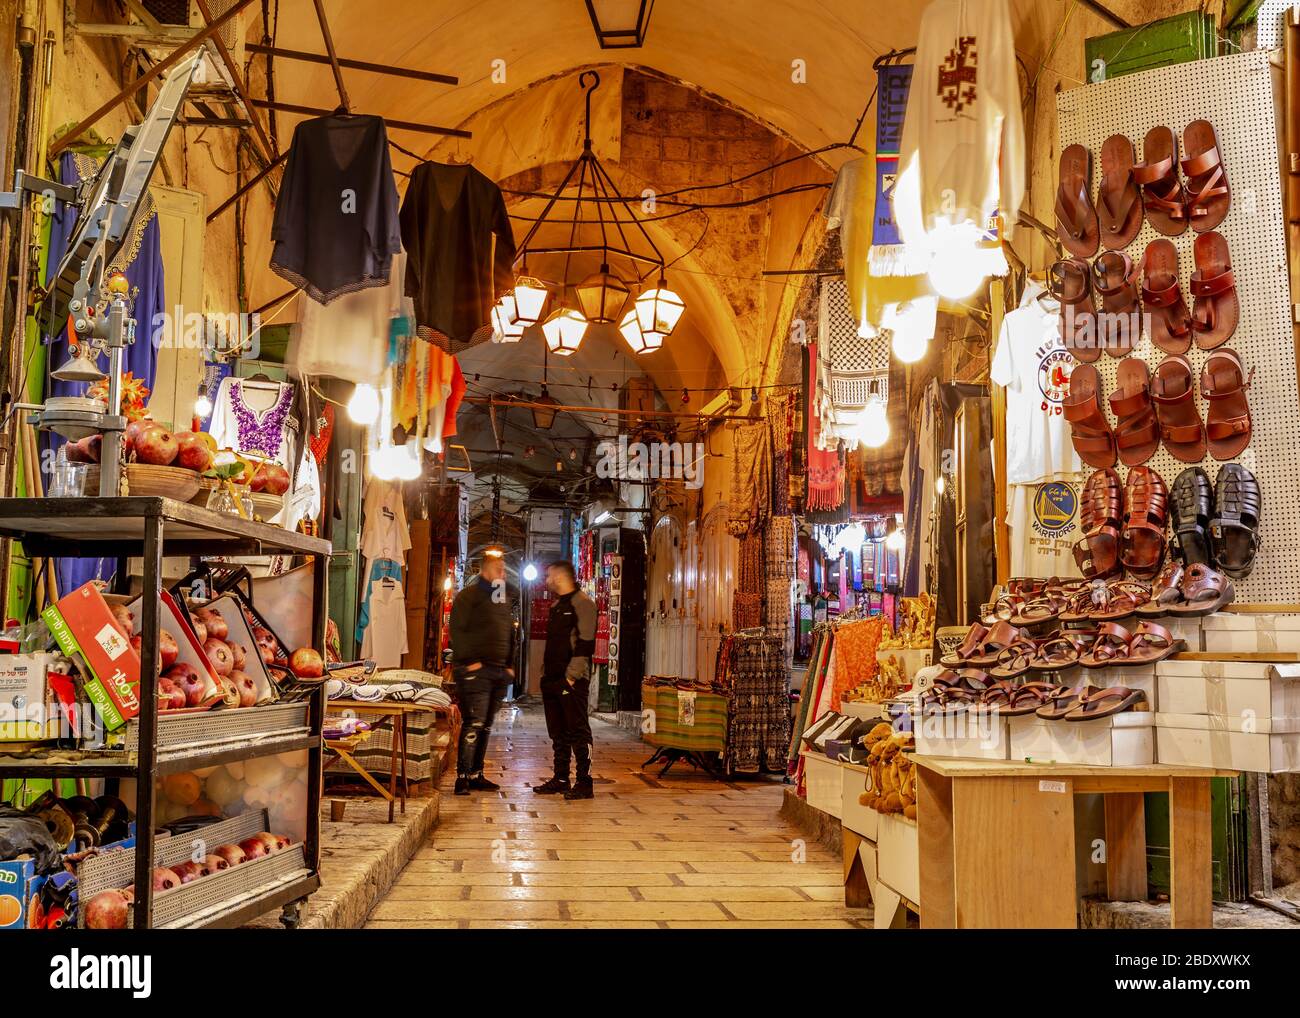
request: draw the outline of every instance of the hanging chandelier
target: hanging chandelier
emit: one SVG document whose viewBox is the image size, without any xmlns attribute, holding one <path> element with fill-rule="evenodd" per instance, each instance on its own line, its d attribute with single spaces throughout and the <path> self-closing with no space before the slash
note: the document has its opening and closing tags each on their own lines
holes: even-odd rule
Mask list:
<svg viewBox="0 0 1300 1018">
<path fill-rule="evenodd" d="M 492 319 L 499 342 L 516 342 L 528 326 L 540 323 L 549 351 L 564 357 L 577 351 L 590 324 L 614 324 L 636 355 L 657 351 L 676 327 L 685 310 L 685 302 L 667 286 L 665 260 L 646 228 L 591 149 L 591 96 L 602 80 L 595 70 L 586 70 L 579 77 L 579 86 L 586 91 L 583 149 L 517 248 L 516 261 L 522 267 L 514 288 L 495 306 Z M 562 200 L 572 204 L 572 218 L 552 221 L 553 225 L 570 225 L 567 244 L 542 246 L 535 243 L 540 229 Z M 564 255 L 564 277 L 549 284 L 528 273 L 528 255 Z M 574 258 L 599 253 L 599 269 L 572 283 L 569 275 Z M 630 279 L 611 269 L 611 255 L 634 266 Z M 599 229 L 599 244 L 581 236 L 581 227 Z M 631 239 L 639 234 L 643 243 L 633 248 Z M 565 198 L 565 191 L 576 186 L 576 196 Z M 655 285 L 643 289 L 646 279 L 656 279 Z M 549 302 L 554 306 L 549 315 L 544 315 Z"/>
</svg>

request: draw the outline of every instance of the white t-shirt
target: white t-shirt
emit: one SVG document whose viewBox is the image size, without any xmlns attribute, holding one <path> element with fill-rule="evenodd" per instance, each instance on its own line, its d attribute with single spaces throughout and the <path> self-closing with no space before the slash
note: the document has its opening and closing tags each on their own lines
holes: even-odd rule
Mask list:
<svg viewBox="0 0 1300 1018">
<path fill-rule="evenodd" d="M 381 580 L 371 585 L 369 600 L 369 624 L 364 632 L 361 657 L 375 660 L 378 668 L 400 668 L 404 654 L 408 652 L 407 629 L 404 592 L 401 584 L 391 580 Z"/>
<path fill-rule="evenodd" d="M 1080 472 L 1084 468 L 1070 440 L 1070 427 L 1062 411 L 1075 361 L 1059 337 L 1059 306 L 1055 301 L 1032 299 L 1004 317 L 990 369 L 990 380 L 1006 388 L 1007 414 L 1007 484 L 1026 484 Z"/>
<path fill-rule="evenodd" d="M 401 488 L 393 482 L 373 478 L 368 482 L 364 505 L 364 523 L 360 549 L 366 560 L 368 576 L 370 562 L 381 559 L 404 562 L 406 552 L 411 546 L 409 530 L 404 512 Z"/>
<path fill-rule="evenodd" d="M 1033 484 L 1014 484 L 1009 486 L 1007 523 L 1010 528 L 1011 575 L 1018 577 L 1077 577 L 1081 575 L 1073 557 L 1073 547 L 1082 536 L 1079 527 L 1079 512 L 1082 484 L 1080 479 L 1066 480 L 1062 479 Z"/>
<path fill-rule="evenodd" d="M 298 303 L 299 324 L 295 332 L 291 360 L 300 375 L 333 377 L 356 383 L 380 384 L 387 362 L 391 321 L 401 313 L 406 259 L 404 252 L 394 257 L 388 286 L 368 288 L 338 296 L 327 305 L 320 304 L 303 292 Z"/>
</svg>

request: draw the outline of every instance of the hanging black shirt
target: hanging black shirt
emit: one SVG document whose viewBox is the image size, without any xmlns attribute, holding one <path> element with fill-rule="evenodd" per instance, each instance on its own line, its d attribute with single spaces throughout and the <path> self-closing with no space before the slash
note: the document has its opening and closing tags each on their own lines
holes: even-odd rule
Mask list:
<svg viewBox="0 0 1300 1018">
<path fill-rule="evenodd" d="M 475 332 L 491 326 L 491 309 L 498 296 L 513 286 L 514 239 L 502 194 L 496 184 L 473 166 L 425 162 L 413 171 L 401 209 L 401 237 L 408 255 L 404 293 L 414 300 L 417 327 L 441 346 L 440 336 L 452 341 L 444 347 L 454 352 L 473 341 Z"/>
<path fill-rule="evenodd" d="M 324 305 L 342 294 L 389 284 L 392 257 L 401 249 L 398 198 L 393 179 L 384 120 L 376 116 L 338 114 L 305 121 L 296 126 L 274 214 L 271 236 L 274 244 L 270 265 L 275 272 Z"/>
</svg>

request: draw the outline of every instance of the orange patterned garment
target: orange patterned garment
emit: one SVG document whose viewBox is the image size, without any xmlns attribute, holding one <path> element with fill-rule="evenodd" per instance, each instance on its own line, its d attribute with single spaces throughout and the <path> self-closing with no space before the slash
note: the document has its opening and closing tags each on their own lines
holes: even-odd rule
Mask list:
<svg viewBox="0 0 1300 1018">
<path fill-rule="evenodd" d="M 836 666 L 834 686 L 832 691 L 831 710 L 840 710 L 842 694 L 873 678 L 878 668 L 876 652 L 883 634 L 884 616 L 876 616 L 870 619 L 842 624 L 835 631 Z"/>
</svg>

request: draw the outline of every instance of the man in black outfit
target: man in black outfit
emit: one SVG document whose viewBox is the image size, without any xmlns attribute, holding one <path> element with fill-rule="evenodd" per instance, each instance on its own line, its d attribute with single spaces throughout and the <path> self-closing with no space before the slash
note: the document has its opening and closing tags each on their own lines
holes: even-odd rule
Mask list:
<svg viewBox="0 0 1300 1018">
<path fill-rule="evenodd" d="M 453 794 L 468 795 L 472 790 L 495 791 L 500 787 L 483 776 L 483 766 L 493 719 L 514 676 L 516 629 L 512 613 L 503 553 L 491 548 L 485 552 L 478 577 L 458 594 L 451 607 L 450 632 L 453 670 L 462 718 L 462 730 L 458 753 L 458 773 Z"/>
<path fill-rule="evenodd" d="M 532 790 L 539 794 L 564 794 L 566 799 L 591 799 L 594 795 L 590 773 L 592 736 L 588 716 L 589 670 L 595 643 L 597 613 L 595 603 L 577 587 L 575 572 L 570 562 L 561 560 L 547 566 L 546 586 L 558 599 L 552 603 L 548 621 L 541 690 L 548 733 L 553 743 L 554 776 Z M 576 781 L 570 786 L 569 771 L 571 756 L 576 760 Z"/>
</svg>

